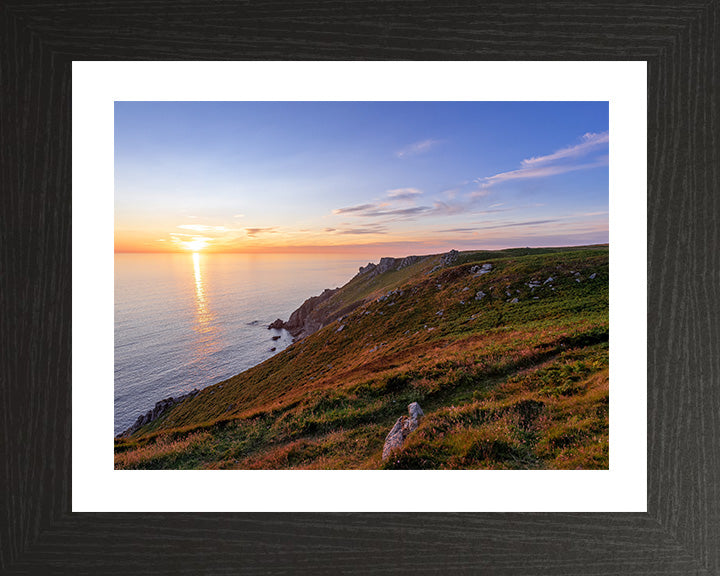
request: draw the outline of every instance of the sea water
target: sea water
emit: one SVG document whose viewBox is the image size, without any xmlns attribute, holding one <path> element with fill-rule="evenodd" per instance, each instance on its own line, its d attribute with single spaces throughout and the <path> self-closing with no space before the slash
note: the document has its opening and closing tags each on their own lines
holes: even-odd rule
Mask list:
<svg viewBox="0 0 720 576">
<path fill-rule="evenodd" d="M 284 330 L 268 330 L 267 326 L 278 317 L 284 320 L 308 298 L 319 294 L 323 289 L 341 286 L 356 274 L 359 266 L 368 263 L 353 256 L 251 254 L 119 254 L 115 255 L 115 304 L 114 427 L 116 435 L 132 425 L 139 415 L 151 409 L 157 401 L 224 380 L 253 366 L 280 352 L 292 343 L 292 337 Z"/>
</svg>

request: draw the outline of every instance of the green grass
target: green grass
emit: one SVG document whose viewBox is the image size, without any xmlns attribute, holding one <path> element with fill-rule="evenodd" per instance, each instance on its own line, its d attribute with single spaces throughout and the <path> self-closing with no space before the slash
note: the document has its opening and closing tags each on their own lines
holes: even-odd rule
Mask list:
<svg viewBox="0 0 720 576">
<path fill-rule="evenodd" d="M 343 317 L 254 368 L 208 388 L 126 439 L 116 440 L 116 467 L 164 468 L 608 468 L 607 425 L 608 247 L 590 247 L 579 249 L 529 249 L 461 253 L 454 265 L 431 272 L 441 259 L 433 256 L 406 268 L 371 277 L 359 274 L 323 304 L 326 315 Z M 380 456 L 386 433 L 413 400 L 420 403 L 427 416 L 391 461 L 381 462 Z M 493 272 L 475 277 L 469 271 L 474 264 L 493 263 Z"/>
</svg>

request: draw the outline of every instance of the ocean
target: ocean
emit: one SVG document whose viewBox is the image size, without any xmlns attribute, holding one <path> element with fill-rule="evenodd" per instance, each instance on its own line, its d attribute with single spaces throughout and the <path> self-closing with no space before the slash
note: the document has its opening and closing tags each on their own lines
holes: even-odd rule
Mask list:
<svg viewBox="0 0 720 576">
<path fill-rule="evenodd" d="M 285 331 L 268 330 L 267 326 L 278 317 L 284 320 L 309 297 L 317 295 L 324 289 L 342 286 L 368 261 L 352 256 L 252 254 L 189 254 L 115 254 L 114 430 L 116 435 L 131 426 L 140 414 L 149 411 L 157 401 L 224 380 L 257 364 L 278 353 L 291 344 L 293 338 Z"/>
</svg>

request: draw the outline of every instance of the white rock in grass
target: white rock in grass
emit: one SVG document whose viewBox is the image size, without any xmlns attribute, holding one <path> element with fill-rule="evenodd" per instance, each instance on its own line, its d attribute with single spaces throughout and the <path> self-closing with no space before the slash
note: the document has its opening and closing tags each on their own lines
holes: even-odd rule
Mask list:
<svg viewBox="0 0 720 576">
<path fill-rule="evenodd" d="M 398 419 L 388 434 L 385 441 L 382 454 L 382 459 L 387 460 L 391 453 L 402 446 L 406 438 L 419 426 L 420 420 L 424 417 L 424 413 L 417 401 L 408 405 L 408 410 L 409 416 L 403 416 Z"/>
</svg>

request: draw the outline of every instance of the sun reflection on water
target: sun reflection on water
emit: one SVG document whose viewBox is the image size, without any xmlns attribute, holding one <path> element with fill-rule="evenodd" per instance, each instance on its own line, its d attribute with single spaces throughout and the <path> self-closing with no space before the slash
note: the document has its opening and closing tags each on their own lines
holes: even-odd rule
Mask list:
<svg viewBox="0 0 720 576">
<path fill-rule="evenodd" d="M 207 361 L 208 356 L 220 348 L 220 344 L 217 333 L 217 328 L 214 322 L 215 315 L 209 308 L 206 284 L 203 279 L 202 272 L 203 268 L 201 261 L 201 255 L 197 252 L 192 254 L 194 272 L 195 288 L 195 310 L 196 320 L 194 324 L 194 330 L 200 336 L 194 345 L 195 361 L 203 362 Z"/>
<path fill-rule="evenodd" d="M 195 290 L 197 328 L 199 332 L 208 332 L 211 328 L 210 323 L 212 319 L 212 315 L 207 306 L 207 299 L 200 264 L 200 256 L 197 252 L 192 254 L 194 268 Z"/>
</svg>

